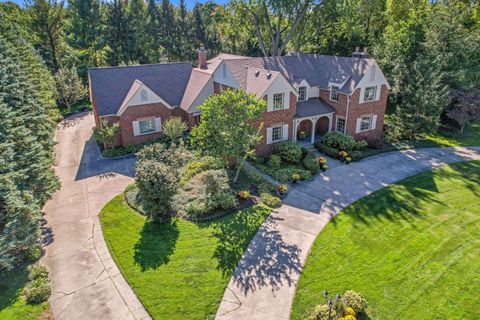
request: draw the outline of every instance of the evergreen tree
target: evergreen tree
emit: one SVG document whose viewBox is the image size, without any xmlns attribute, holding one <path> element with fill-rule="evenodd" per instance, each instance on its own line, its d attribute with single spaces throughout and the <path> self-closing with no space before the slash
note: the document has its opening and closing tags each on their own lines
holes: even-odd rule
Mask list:
<svg viewBox="0 0 480 320">
<path fill-rule="evenodd" d="M 160 62 L 160 57 L 161 47 L 162 41 L 161 20 L 159 8 L 155 0 L 148 0 L 147 12 L 146 31 L 149 35 L 152 42 L 150 46 L 151 48 L 149 60 L 153 62 Z"/>
<path fill-rule="evenodd" d="M 46 143 L 47 135 L 52 139 L 48 116 L 39 94 L 35 90 L 26 72 L 20 66 L 17 53 L 12 50 L 13 46 L 9 45 L 4 37 L 0 35 L 0 108 L 1 112 L 0 117 L 0 165 L 0 211 L 1 215 L 0 224 L 0 268 L 10 268 L 27 256 L 38 240 L 39 230 L 40 209 L 53 191 L 59 186 L 52 169 L 53 160 L 50 145 Z"/>
<path fill-rule="evenodd" d="M 179 4 L 178 13 L 177 25 L 178 43 L 179 60 L 186 61 L 191 61 L 195 59 L 195 49 L 193 41 L 192 32 L 192 25 L 191 16 L 187 9 L 185 0 L 180 0 Z"/>
<path fill-rule="evenodd" d="M 149 33 L 148 35 L 146 26 L 147 16 L 147 8 L 143 0 L 131 0 L 129 4 L 127 12 L 128 26 L 128 49 L 130 52 L 131 61 L 137 63 L 149 63 L 148 54 L 152 42 L 149 38 Z"/>
<path fill-rule="evenodd" d="M 127 49 L 128 21 L 127 22 L 126 12 L 123 0 L 115 0 L 112 2 L 106 4 L 106 18 L 105 35 L 107 43 L 111 50 L 109 53 L 109 65 L 118 65 L 124 63 L 128 63 L 130 59 Z"/>
<path fill-rule="evenodd" d="M 169 0 L 162 0 L 161 6 L 160 17 L 161 15 L 162 46 L 165 51 L 166 56 L 168 61 L 173 61 L 178 55 L 178 39 L 176 33 L 176 25 L 174 9 L 172 5 Z"/>
</svg>

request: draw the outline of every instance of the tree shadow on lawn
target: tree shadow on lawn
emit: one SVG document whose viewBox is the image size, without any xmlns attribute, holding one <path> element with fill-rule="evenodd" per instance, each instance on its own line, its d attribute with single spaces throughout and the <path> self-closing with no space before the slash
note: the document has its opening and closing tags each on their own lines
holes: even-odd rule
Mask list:
<svg viewBox="0 0 480 320">
<path fill-rule="evenodd" d="M 171 221 L 160 224 L 149 221 L 145 222 L 141 232 L 139 241 L 135 244 L 134 251 L 134 260 L 141 268 L 141 272 L 151 269 L 155 269 L 170 262 L 170 257 L 174 252 L 179 233 L 177 223 L 173 218 Z"/>
<path fill-rule="evenodd" d="M 365 225 L 369 225 L 371 220 L 375 220 L 386 219 L 392 222 L 401 220 L 410 223 L 414 228 L 414 221 L 419 218 L 423 218 L 426 212 L 424 205 L 433 202 L 443 206 L 448 206 L 449 204 L 438 200 L 434 194 L 439 192 L 436 180 L 451 180 L 454 188 L 460 184 L 467 188 L 476 195 L 480 196 L 479 192 L 480 176 L 480 161 L 474 161 L 472 162 L 463 162 L 450 165 L 448 169 L 443 168 L 426 171 L 414 176 L 407 178 L 393 186 L 384 188 L 373 193 L 377 196 L 364 198 L 356 202 L 354 206 L 346 208 L 344 212 L 355 220 Z M 335 224 L 335 218 L 331 221 Z"/>
<path fill-rule="evenodd" d="M 16 302 L 18 298 L 22 293 L 22 290 L 26 284 L 28 280 L 28 273 L 25 265 L 21 267 L 16 267 L 10 271 L 2 270 L 0 273 L 0 310 L 7 308 Z"/>
<path fill-rule="evenodd" d="M 214 229 L 212 235 L 218 239 L 218 244 L 213 256 L 218 262 L 218 269 L 222 271 L 223 277 L 229 277 L 232 273 L 236 285 L 240 287 L 245 294 L 264 286 L 278 288 L 285 280 L 290 286 L 293 282 L 290 274 L 294 273 L 299 274 L 301 266 L 299 255 L 300 251 L 298 247 L 284 242 L 281 235 L 274 227 L 278 223 L 278 219 L 271 216 L 267 217 L 264 223 L 259 227 L 257 210 L 270 210 L 256 208 L 245 209 L 242 213 L 237 213 L 232 217 L 211 223 Z M 261 215 L 268 215 L 264 211 Z"/>
</svg>

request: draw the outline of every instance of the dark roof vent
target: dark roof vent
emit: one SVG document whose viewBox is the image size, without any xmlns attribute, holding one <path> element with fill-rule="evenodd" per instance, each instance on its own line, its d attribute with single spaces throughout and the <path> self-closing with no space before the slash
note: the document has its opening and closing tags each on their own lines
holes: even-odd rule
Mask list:
<svg viewBox="0 0 480 320">
<path fill-rule="evenodd" d="M 255 71 L 255 76 L 258 77 L 260 73 L 260 71 L 258 70 Z"/>
<path fill-rule="evenodd" d="M 272 74 L 270 73 L 272 72 L 268 72 L 266 76 L 268 80 L 269 79 L 270 79 Z"/>
</svg>

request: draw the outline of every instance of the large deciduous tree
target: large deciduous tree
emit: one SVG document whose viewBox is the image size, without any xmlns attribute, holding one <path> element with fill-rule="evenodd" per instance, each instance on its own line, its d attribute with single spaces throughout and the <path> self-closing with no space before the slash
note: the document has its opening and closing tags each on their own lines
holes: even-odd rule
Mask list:
<svg viewBox="0 0 480 320">
<path fill-rule="evenodd" d="M 71 68 L 61 67 L 55 76 L 57 96 L 57 100 L 62 105 L 66 106 L 69 111 L 70 111 L 71 106 L 86 96 L 87 92 L 85 87 L 78 76 L 76 68 L 72 67 Z"/>
<path fill-rule="evenodd" d="M 306 14 L 312 7 L 315 0 L 238 0 L 237 9 L 244 10 L 248 13 L 253 24 L 260 48 L 265 56 L 279 56 L 283 54 L 298 27 L 305 22 L 304 18 Z"/>
<path fill-rule="evenodd" d="M 240 170 L 244 159 L 252 152 L 252 148 L 259 142 L 262 123 L 256 126 L 252 123 L 257 120 L 266 109 L 266 102 L 262 99 L 257 99 L 254 95 L 248 94 L 242 90 L 228 90 L 223 93 L 209 97 L 199 108 L 202 112 L 202 119 L 199 125 L 193 128 L 191 135 L 191 143 L 201 150 L 204 155 L 217 157 L 227 160 L 230 158 L 234 158 L 240 161 L 238 168 Z"/>
<path fill-rule="evenodd" d="M 467 91 L 459 90 L 455 90 L 452 92 L 452 96 L 454 103 L 453 107 L 447 114 L 450 118 L 456 121 L 460 126 L 460 133 L 463 134 L 466 127 L 473 121 L 480 120 L 480 88 L 475 90 Z"/>
</svg>

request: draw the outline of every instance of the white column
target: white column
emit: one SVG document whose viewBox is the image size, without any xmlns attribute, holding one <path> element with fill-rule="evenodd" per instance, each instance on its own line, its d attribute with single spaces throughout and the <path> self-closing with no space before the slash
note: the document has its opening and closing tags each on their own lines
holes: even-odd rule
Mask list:
<svg viewBox="0 0 480 320">
<path fill-rule="evenodd" d="M 292 137 L 295 142 L 297 139 L 297 121 L 295 118 L 293 121 L 292 133 L 293 137 Z"/>
<path fill-rule="evenodd" d="M 316 123 L 318 119 L 314 118 L 311 119 L 312 125 L 312 131 L 311 140 L 311 144 L 314 144 L 315 139 L 315 135 Z"/>
<path fill-rule="evenodd" d="M 329 119 L 329 123 L 328 132 L 331 132 L 332 130 L 332 122 L 333 118 L 331 113 L 328 117 Z"/>
</svg>

